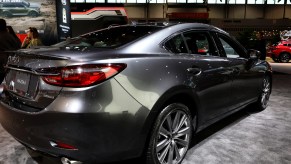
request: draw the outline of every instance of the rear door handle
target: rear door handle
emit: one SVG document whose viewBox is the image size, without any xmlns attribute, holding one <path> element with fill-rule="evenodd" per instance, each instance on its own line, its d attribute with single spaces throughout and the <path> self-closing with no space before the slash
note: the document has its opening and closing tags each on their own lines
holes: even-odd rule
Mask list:
<svg viewBox="0 0 291 164">
<path fill-rule="evenodd" d="M 203 71 L 199 68 L 189 68 L 188 67 L 187 72 L 192 74 L 194 75 L 198 75 Z"/>
</svg>

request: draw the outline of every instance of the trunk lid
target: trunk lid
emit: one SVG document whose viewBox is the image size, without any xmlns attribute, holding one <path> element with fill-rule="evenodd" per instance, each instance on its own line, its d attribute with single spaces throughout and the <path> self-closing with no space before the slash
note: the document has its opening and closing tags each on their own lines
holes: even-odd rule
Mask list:
<svg viewBox="0 0 291 164">
<path fill-rule="evenodd" d="M 70 58 L 66 57 L 50 55 L 40 55 L 33 51 L 19 51 L 15 52 L 10 52 L 6 54 L 7 56 L 6 74 L 3 85 L 4 87 L 2 98 L 3 101 L 17 109 L 22 110 L 28 112 L 35 112 L 39 111 L 43 109 L 47 106 L 56 98 L 60 91 L 61 91 L 62 87 L 52 86 L 47 84 L 42 81 L 41 76 L 44 74 L 37 72 L 41 68 L 58 67 L 62 67 L 67 65 L 67 63 Z"/>
</svg>

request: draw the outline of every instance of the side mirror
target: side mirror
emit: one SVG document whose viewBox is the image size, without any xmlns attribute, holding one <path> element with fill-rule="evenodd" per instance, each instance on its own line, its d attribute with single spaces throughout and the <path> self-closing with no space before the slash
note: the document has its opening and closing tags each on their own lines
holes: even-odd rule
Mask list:
<svg viewBox="0 0 291 164">
<path fill-rule="evenodd" d="M 247 53 L 248 53 L 249 60 L 250 59 L 255 60 L 260 59 L 261 55 L 261 52 L 257 50 L 251 49 L 249 49 Z"/>
</svg>

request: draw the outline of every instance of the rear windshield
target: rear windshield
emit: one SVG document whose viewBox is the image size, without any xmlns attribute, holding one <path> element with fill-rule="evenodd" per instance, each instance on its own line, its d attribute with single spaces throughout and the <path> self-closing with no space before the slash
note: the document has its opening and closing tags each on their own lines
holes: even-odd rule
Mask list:
<svg viewBox="0 0 291 164">
<path fill-rule="evenodd" d="M 124 45 L 156 31 L 162 27 L 154 26 L 120 26 L 118 27 L 113 27 L 94 32 L 83 35 L 75 38 L 69 39 L 63 42 L 59 43 L 53 46 L 62 47 L 84 47 L 105 48 L 109 48 L 118 47 Z"/>
</svg>

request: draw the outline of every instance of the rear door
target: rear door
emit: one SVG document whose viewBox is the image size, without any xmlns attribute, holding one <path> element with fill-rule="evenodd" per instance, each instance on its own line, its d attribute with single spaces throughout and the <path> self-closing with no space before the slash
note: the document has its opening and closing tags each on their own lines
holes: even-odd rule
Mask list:
<svg viewBox="0 0 291 164">
<path fill-rule="evenodd" d="M 20 3 L 11 3 L 10 5 L 9 3 L 10 12 L 14 15 L 25 15 L 26 12 L 27 14 L 26 10 L 25 6 L 24 6 Z"/>
<path fill-rule="evenodd" d="M 197 87 L 196 92 L 199 98 L 201 111 L 200 110 L 201 115 L 200 118 L 202 122 L 210 120 L 214 118 L 220 114 L 231 105 L 230 99 L 231 77 L 231 72 L 228 67 L 229 67 L 229 60 L 225 59 L 219 57 L 219 53 L 217 49 L 209 32 L 200 30 L 192 30 L 183 33 L 184 39 L 186 43 L 186 47 L 191 55 L 195 56 L 195 58 L 192 58 L 192 66 L 187 70 L 193 70 L 188 72 L 190 78 Z M 196 73 L 197 69 L 201 71 L 201 75 Z"/>
</svg>

